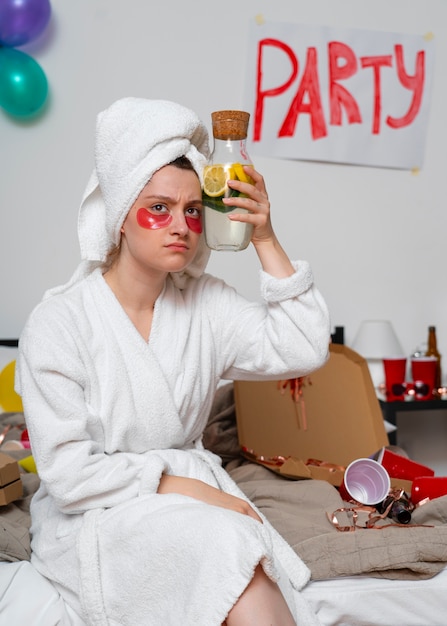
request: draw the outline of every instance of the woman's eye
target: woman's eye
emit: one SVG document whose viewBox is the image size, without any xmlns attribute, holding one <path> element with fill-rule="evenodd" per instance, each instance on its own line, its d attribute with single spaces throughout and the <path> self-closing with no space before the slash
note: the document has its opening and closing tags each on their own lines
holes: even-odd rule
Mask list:
<svg viewBox="0 0 447 626">
<path fill-rule="evenodd" d="M 168 210 L 166 206 L 161 204 L 157 204 L 150 207 L 150 211 L 151 211 L 155 214 L 163 214 L 168 212 Z"/>
<path fill-rule="evenodd" d="M 186 213 L 188 217 L 191 217 L 199 219 L 201 216 L 202 210 L 196 207 L 191 207 L 187 209 Z"/>
</svg>

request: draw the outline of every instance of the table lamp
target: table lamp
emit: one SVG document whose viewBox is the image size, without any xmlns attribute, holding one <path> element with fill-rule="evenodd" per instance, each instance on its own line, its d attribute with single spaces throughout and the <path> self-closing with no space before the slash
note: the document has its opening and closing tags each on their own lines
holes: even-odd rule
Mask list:
<svg viewBox="0 0 447 626">
<path fill-rule="evenodd" d="M 386 320 L 366 320 L 361 322 L 360 326 L 351 347 L 362 356 L 366 359 L 374 386 L 377 390 L 380 385 L 384 383 L 384 379 L 383 358 L 390 357 L 404 356 L 404 353 L 396 334 L 390 321 Z"/>
</svg>

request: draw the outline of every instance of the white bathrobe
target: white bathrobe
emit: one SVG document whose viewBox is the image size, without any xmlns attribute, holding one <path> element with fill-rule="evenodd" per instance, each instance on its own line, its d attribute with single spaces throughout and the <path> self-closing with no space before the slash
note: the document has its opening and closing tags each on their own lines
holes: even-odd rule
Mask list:
<svg viewBox="0 0 447 626">
<path fill-rule="evenodd" d="M 308 263 L 299 260 L 294 276 L 278 280 L 260 271 L 263 303 L 248 302 L 222 281 L 206 274 L 179 289 L 170 277 L 156 304 L 149 342 L 144 341 L 105 282 L 100 268 L 62 293 L 43 300 L 32 313 L 21 337 L 17 373 L 17 390 L 21 393 L 33 452 L 42 484 L 32 503 L 32 564 L 54 583 L 87 624 L 122 626 L 219 626 L 249 582 L 259 561 L 270 577 L 278 581 L 299 625 L 308 626 L 319 623 L 298 592 L 310 578 L 307 567 L 265 519 L 263 525 L 247 516 L 180 495 L 159 495 L 157 489 L 162 472 L 196 478 L 245 499 L 213 453 L 203 450 L 201 438 L 219 379 L 269 379 L 301 376 L 322 365 L 327 357 L 329 330 L 327 307 L 314 285 Z"/>
</svg>

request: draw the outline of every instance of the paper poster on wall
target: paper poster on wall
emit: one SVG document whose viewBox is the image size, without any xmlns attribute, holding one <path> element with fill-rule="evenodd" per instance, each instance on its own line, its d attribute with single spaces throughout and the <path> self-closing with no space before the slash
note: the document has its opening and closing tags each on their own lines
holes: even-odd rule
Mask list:
<svg viewBox="0 0 447 626">
<path fill-rule="evenodd" d="M 245 100 L 246 111 L 251 111 L 250 154 L 273 157 L 406 169 L 421 168 L 423 164 L 434 62 L 434 41 L 430 36 L 282 23 L 252 24 L 250 31 Z"/>
</svg>

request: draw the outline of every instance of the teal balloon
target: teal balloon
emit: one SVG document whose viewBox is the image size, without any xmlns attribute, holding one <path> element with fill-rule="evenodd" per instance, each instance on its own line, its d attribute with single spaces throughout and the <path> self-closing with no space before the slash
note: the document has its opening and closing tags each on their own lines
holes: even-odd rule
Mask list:
<svg viewBox="0 0 447 626">
<path fill-rule="evenodd" d="M 13 48 L 0 47 L 0 106 L 12 116 L 24 118 L 34 116 L 42 107 L 46 100 L 48 93 L 48 83 L 44 72 L 39 64 L 30 56 Z"/>
</svg>

